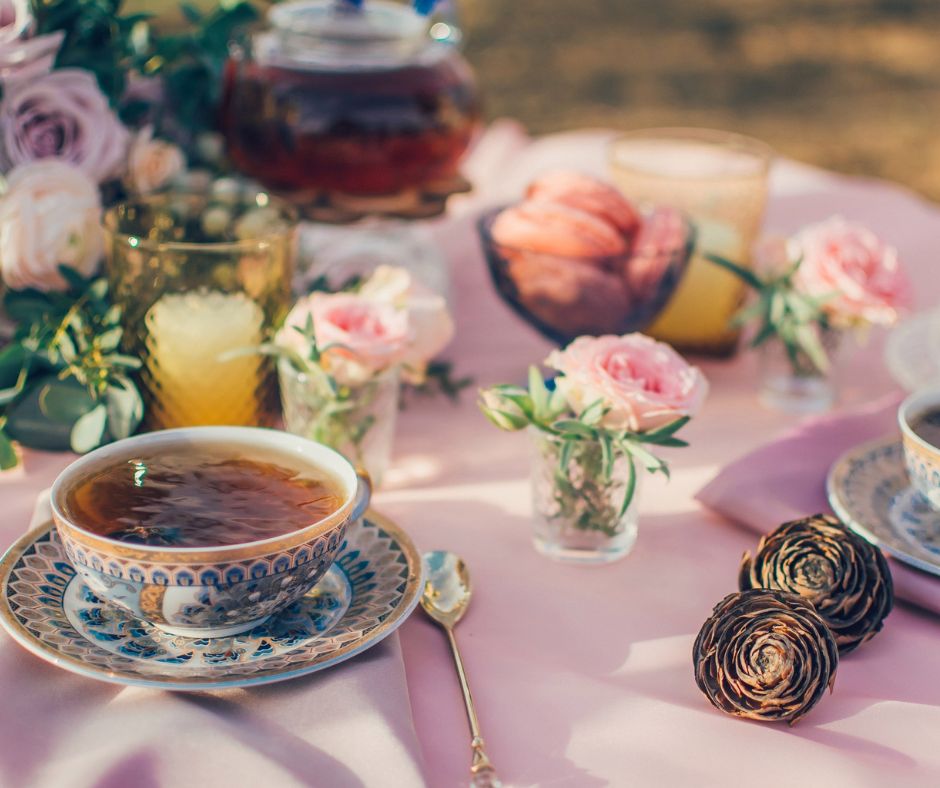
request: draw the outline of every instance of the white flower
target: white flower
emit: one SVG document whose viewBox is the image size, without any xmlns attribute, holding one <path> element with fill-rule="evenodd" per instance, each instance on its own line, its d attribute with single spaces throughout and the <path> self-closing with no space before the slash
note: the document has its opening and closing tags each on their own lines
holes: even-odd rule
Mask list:
<svg viewBox="0 0 940 788">
<path fill-rule="evenodd" d="M 444 298 L 416 281 L 405 268 L 384 265 L 378 267 L 360 289 L 359 294 L 374 301 L 390 304 L 408 312 L 410 341 L 401 361 L 412 375 L 420 380 L 429 361 L 441 351 L 453 338 L 455 327 Z"/>
<path fill-rule="evenodd" d="M 65 289 L 66 285 L 58 270 L 58 265 L 65 265 L 88 277 L 96 270 L 103 251 L 100 196 L 95 183 L 77 167 L 58 160 L 44 160 L 21 165 L 9 173 L 6 192 L 0 199 L 0 271 L 3 281 L 12 289 L 35 288 L 45 291 Z"/>
<path fill-rule="evenodd" d="M 182 151 L 178 146 L 163 140 L 153 138 L 153 126 L 147 126 L 138 133 L 131 146 L 129 154 L 127 180 L 131 190 L 139 194 L 148 194 L 165 186 L 171 182 L 184 170 L 186 162 Z"/>
</svg>

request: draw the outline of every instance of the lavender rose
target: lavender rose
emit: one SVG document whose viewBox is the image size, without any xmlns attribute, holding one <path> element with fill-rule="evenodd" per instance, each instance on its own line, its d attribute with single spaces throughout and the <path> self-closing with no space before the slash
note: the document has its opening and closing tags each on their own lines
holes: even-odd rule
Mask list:
<svg viewBox="0 0 940 788">
<path fill-rule="evenodd" d="M 40 159 L 55 158 L 74 164 L 99 183 L 120 176 L 126 163 L 129 133 L 112 111 L 93 74 L 81 69 L 61 69 L 27 82 L 17 80 L 6 86 L 0 110 L 0 133 L 4 169 Z"/>
<path fill-rule="evenodd" d="M 6 193 L 0 199 L 0 270 L 4 284 L 13 289 L 35 288 L 44 291 L 65 289 L 66 284 L 58 270 L 59 265 L 65 265 L 86 276 L 95 272 L 103 251 L 100 196 L 96 184 L 82 171 L 65 162 L 51 160 L 27 163 L 16 168 L 8 177 Z"/>
<path fill-rule="evenodd" d="M 64 31 L 59 31 L 46 35 L 33 37 L 34 20 L 28 0 L 0 0 L 0 84 L 16 79 L 31 79 L 50 72 L 64 37 Z"/>
</svg>

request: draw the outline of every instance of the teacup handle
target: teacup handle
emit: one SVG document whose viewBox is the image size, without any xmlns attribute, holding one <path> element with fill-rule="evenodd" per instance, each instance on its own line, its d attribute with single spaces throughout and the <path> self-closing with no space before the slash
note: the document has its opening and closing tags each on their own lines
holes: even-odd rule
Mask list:
<svg viewBox="0 0 940 788">
<path fill-rule="evenodd" d="M 354 499 L 353 506 L 349 518 L 350 522 L 354 522 L 360 519 L 364 515 L 368 508 L 371 500 L 373 487 L 370 475 L 364 469 L 357 469 L 358 484 Z"/>
</svg>

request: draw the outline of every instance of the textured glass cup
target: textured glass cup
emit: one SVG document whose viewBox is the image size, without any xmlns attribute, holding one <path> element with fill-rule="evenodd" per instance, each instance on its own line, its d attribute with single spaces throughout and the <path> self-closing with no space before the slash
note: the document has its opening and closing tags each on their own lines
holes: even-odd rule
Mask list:
<svg viewBox="0 0 940 788">
<path fill-rule="evenodd" d="M 640 203 L 673 205 L 688 214 L 697 227 L 697 249 L 672 299 L 646 332 L 685 351 L 724 355 L 735 352 L 739 331 L 728 326 L 730 318 L 740 305 L 744 295 L 744 286 L 736 277 L 705 259 L 703 255 L 711 252 L 748 267 L 751 261 L 751 250 L 759 232 L 766 203 L 768 173 L 773 154 L 768 145 L 753 139 L 730 133 L 700 129 L 665 128 L 636 131 L 618 137 L 610 144 L 609 157 L 612 179 L 627 197 Z"/>
<path fill-rule="evenodd" d="M 394 367 L 373 378 L 355 386 L 339 386 L 335 393 L 320 379 L 300 371 L 285 360 L 280 360 L 278 368 L 285 427 L 289 432 L 329 446 L 343 454 L 356 468 L 367 471 L 375 487 L 380 484 L 390 461 L 399 402 L 400 380 L 399 368 Z"/>
<path fill-rule="evenodd" d="M 246 351 L 269 339 L 289 307 L 296 217 L 292 208 L 262 192 L 242 196 L 228 195 L 165 194 L 116 205 L 105 215 L 107 271 L 115 301 L 124 308 L 125 350 L 139 356 L 144 364 L 139 374 L 146 405 L 146 426 L 152 429 L 206 425 L 268 426 L 278 414 L 276 381 L 270 360 Z"/>
<path fill-rule="evenodd" d="M 564 562 L 591 564 L 608 563 L 625 557 L 633 548 L 637 536 L 641 470 L 637 467 L 637 485 L 630 505 L 622 511 L 628 477 L 627 458 L 619 453 L 615 458 L 612 472 L 608 480 L 603 475 L 604 458 L 600 442 L 576 441 L 566 464 L 562 466 L 562 441 L 533 427 L 529 431 L 532 448 L 532 473 L 531 478 L 534 526 L 534 543 L 537 550 L 547 557 Z"/>
</svg>

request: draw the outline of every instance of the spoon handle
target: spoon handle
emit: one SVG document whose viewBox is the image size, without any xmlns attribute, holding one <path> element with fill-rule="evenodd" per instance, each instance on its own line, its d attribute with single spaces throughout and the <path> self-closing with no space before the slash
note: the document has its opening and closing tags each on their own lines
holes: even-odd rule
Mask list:
<svg viewBox="0 0 940 788">
<path fill-rule="evenodd" d="M 484 741 L 481 734 L 480 727 L 466 673 L 454 632 L 450 626 L 445 628 L 454 658 L 457 671 L 465 703 L 467 715 L 472 735 L 471 748 L 473 753 L 471 767 L 472 780 L 471 784 L 472 788 L 501 788 L 502 784 L 497 775 L 484 749 Z"/>
</svg>

